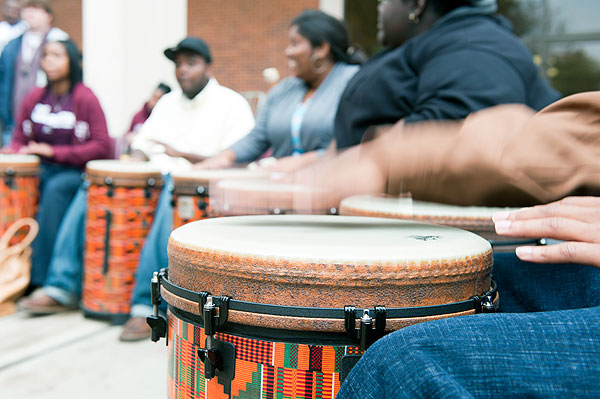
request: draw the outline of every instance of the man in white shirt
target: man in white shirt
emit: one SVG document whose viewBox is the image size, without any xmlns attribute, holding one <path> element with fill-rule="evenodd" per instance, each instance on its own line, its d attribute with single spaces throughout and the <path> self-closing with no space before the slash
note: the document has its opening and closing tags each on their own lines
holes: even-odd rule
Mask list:
<svg viewBox="0 0 600 399">
<path fill-rule="evenodd" d="M 212 58 L 208 46 L 199 38 L 187 37 L 175 47 L 165 50 L 165 56 L 175 63 L 175 74 L 181 90 L 175 90 L 163 96 L 156 105 L 151 115 L 141 128 L 131 145 L 134 157 L 148 159 L 166 172 L 188 167 L 192 163 L 199 162 L 227 148 L 249 132 L 254 125 L 253 114 L 247 101 L 239 94 L 230 89 L 220 85 L 215 78 L 211 77 L 211 66 Z"/>
</svg>

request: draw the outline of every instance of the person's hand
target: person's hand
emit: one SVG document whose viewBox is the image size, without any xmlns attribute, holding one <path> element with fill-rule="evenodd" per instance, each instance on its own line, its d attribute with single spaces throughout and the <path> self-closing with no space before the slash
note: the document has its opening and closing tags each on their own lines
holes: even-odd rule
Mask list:
<svg viewBox="0 0 600 399">
<path fill-rule="evenodd" d="M 51 145 L 44 143 L 40 143 L 32 141 L 26 146 L 22 147 L 19 151 L 20 154 L 33 155 L 37 155 L 48 158 L 52 158 L 54 155 L 54 151 Z"/>
<path fill-rule="evenodd" d="M 600 268 L 600 198 L 594 197 L 569 197 L 559 201 L 545 205 L 526 208 L 511 212 L 503 212 L 493 215 L 497 234 L 516 237 L 545 238 L 557 239 L 565 242 L 560 244 L 544 246 L 527 246 L 517 248 L 516 253 L 519 258 L 525 261 L 544 263 L 574 263 L 592 265 Z"/>
<path fill-rule="evenodd" d="M 230 150 L 225 150 L 220 153 L 216 155 L 201 162 L 199 162 L 193 165 L 192 168 L 197 170 L 216 169 L 222 169 L 231 167 L 235 162 L 235 153 Z"/>
<path fill-rule="evenodd" d="M 182 157 L 183 153 L 179 151 L 178 151 L 171 146 L 163 142 L 156 140 L 151 140 L 151 141 L 164 147 L 165 149 L 165 154 L 171 157 Z"/>
<path fill-rule="evenodd" d="M 280 158 L 276 160 L 276 162 L 272 163 L 262 169 L 275 172 L 290 173 L 310 165 L 314 163 L 318 160 L 318 156 L 316 150 L 299 156 L 289 156 Z"/>
<path fill-rule="evenodd" d="M 8 146 L 6 146 L 0 149 L 0 154 L 14 154 L 17 152 L 14 149 Z"/>
</svg>

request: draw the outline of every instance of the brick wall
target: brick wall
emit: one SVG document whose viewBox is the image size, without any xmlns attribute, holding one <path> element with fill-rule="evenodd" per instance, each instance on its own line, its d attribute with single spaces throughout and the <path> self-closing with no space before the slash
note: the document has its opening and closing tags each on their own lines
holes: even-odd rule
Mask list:
<svg viewBox="0 0 600 399">
<path fill-rule="evenodd" d="M 82 0 L 53 0 L 53 7 L 55 16 L 54 25 L 68 33 L 73 41 L 77 44 L 78 47 L 81 51 L 82 45 Z"/>
<path fill-rule="evenodd" d="M 289 24 L 294 17 L 307 8 L 318 8 L 319 0 L 188 0 L 188 31 L 190 35 L 203 37 L 210 45 L 214 60 L 213 65 L 214 74 L 220 83 L 237 91 L 262 90 L 267 92 L 268 88 L 262 77 L 262 71 L 268 67 L 277 67 L 282 77 L 288 75 L 287 63 L 283 51 L 287 45 Z"/>
</svg>

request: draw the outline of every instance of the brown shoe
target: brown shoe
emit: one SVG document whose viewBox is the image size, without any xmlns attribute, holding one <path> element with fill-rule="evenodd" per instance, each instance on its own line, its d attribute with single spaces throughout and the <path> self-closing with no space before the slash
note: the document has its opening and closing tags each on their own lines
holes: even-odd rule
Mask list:
<svg viewBox="0 0 600 399">
<path fill-rule="evenodd" d="M 58 313 L 74 310 L 74 308 L 65 306 L 60 303 L 53 298 L 44 293 L 40 293 L 36 295 L 33 294 L 18 301 L 16 306 L 21 310 L 25 311 L 33 315 L 44 315 Z"/>
<path fill-rule="evenodd" d="M 131 317 L 125 324 L 122 332 L 118 340 L 128 342 L 134 341 L 138 341 L 148 339 L 151 337 L 151 328 L 147 323 L 145 317 Z"/>
</svg>

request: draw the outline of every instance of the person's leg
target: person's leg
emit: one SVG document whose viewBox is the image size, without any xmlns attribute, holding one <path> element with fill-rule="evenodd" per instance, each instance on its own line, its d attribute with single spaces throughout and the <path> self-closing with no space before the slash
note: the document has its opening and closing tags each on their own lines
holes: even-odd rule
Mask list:
<svg viewBox="0 0 600 399">
<path fill-rule="evenodd" d="M 82 185 L 73 199 L 65 215 L 58 231 L 49 266 L 48 273 L 43 289 L 46 294 L 65 306 L 74 307 L 78 306 L 81 293 L 81 283 L 83 267 L 83 252 L 85 217 L 87 198 L 86 190 Z"/>
<path fill-rule="evenodd" d="M 494 255 L 493 277 L 497 283 L 500 296 L 500 312 L 529 312 L 563 310 L 600 306 L 600 269 L 589 266 L 576 265 L 552 264 L 536 264 L 519 260 L 514 253 L 498 253 Z"/>
<path fill-rule="evenodd" d="M 167 181 L 160 197 L 154 220 L 141 252 L 135 280 L 135 284 L 132 298 L 131 317 L 146 317 L 152 313 L 150 281 L 154 272 L 168 266 L 167 246 L 173 223 L 173 212 L 171 204 L 172 195 L 168 187 L 168 181 Z"/>
<path fill-rule="evenodd" d="M 400 330 L 381 339 L 368 349 L 344 382 L 337 399 L 400 398 L 479 398 L 517 397 L 540 398 L 584 398 L 597 396 L 600 388 L 600 307 L 542 313 L 512 314 L 486 314 L 452 318 L 419 324 Z"/>
<path fill-rule="evenodd" d="M 41 286 L 45 281 L 55 239 L 58 229 L 63 217 L 81 182 L 81 170 L 54 165 L 44 165 L 42 170 L 40 197 L 38 212 L 36 218 L 39 224 L 39 231 L 38 235 L 32 244 L 32 271 L 30 286 Z"/>
</svg>

